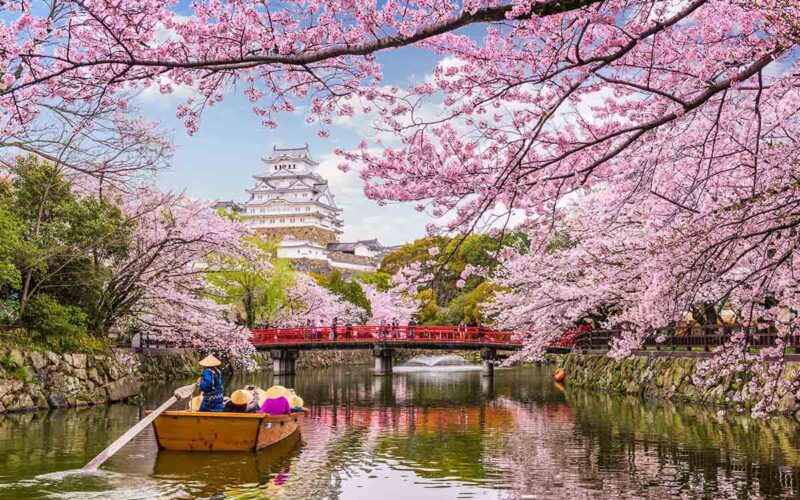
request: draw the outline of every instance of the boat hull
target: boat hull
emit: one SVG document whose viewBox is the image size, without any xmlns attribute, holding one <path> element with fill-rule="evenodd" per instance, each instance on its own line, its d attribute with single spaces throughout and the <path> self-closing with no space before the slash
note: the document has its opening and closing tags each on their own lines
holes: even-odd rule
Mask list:
<svg viewBox="0 0 800 500">
<path fill-rule="evenodd" d="M 294 412 L 290 415 L 274 416 L 259 413 L 253 414 L 218 412 L 168 411 L 158 416 L 153 423 L 156 438 L 160 449 L 186 451 L 250 451 L 263 449 L 282 441 L 297 432 L 304 412 Z"/>
</svg>

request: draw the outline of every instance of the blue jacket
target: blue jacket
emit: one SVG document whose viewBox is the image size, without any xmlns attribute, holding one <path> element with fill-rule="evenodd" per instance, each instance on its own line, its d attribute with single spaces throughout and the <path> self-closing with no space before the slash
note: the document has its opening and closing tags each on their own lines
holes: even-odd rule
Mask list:
<svg viewBox="0 0 800 500">
<path fill-rule="evenodd" d="M 203 399 L 200 407 L 200 411 L 223 411 L 223 380 L 222 373 L 217 368 L 206 368 L 203 372 L 199 387 L 203 394 Z"/>
</svg>

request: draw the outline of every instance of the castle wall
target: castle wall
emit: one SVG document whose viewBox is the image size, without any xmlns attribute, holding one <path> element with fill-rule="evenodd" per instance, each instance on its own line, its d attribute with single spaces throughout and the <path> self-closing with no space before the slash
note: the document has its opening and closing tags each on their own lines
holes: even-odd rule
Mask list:
<svg viewBox="0 0 800 500">
<path fill-rule="evenodd" d="M 297 226 L 293 227 L 273 228 L 256 228 L 254 232 L 266 240 L 280 240 L 288 236 L 298 240 L 302 240 L 311 241 L 323 246 L 328 243 L 337 241 L 337 236 L 334 231 L 308 226 Z"/>
</svg>

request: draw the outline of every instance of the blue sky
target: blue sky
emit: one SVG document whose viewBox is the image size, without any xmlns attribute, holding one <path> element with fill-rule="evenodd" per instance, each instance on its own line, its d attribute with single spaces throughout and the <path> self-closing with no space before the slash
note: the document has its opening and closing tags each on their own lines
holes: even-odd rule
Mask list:
<svg viewBox="0 0 800 500">
<path fill-rule="evenodd" d="M 307 142 L 313 155 L 321 164 L 320 173 L 328 179 L 338 205 L 342 208 L 345 225 L 342 240 L 378 238 L 383 244 L 400 244 L 424 236 L 425 226 L 430 220 L 426 214 L 417 212 L 411 204 L 380 206 L 364 197 L 362 183 L 355 172 L 343 173 L 335 167 L 338 162 L 332 153 L 334 148 L 355 148 L 361 138 L 365 123 L 357 119 L 331 128 L 331 136 L 325 139 L 317 137 L 317 128 L 305 124 L 303 113 L 278 115 L 279 128 L 269 130 L 261 125 L 261 119 L 253 114 L 248 101 L 241 95 L 231 95 L 222 103 L 205 111 L 198 133 L 190 137 L 175 116 L 176 106 L 187 98 L 187 91 L 181 90 L 172 95 L 160 95 L 156 89 L 150 89 L 137 98 L 140 109 L 146 116 L 157 119 L 167 128 L 177 149 L 169 170 L 160 174 L 158 181 L 163 188 L 184 192 L 196 198 L 244 201 L 246 197 L 245 189 L 253 187 L 253 175 L 263 170 L 260 159 L 269 153 L 273 146 L 301 146 Z M 403 49 L 382 54 L 379 58 L 384 68 L 384 83 L 400 85 L 423 79 L 436 65 L 440 57 L 417 49 Z"/>
</svg>

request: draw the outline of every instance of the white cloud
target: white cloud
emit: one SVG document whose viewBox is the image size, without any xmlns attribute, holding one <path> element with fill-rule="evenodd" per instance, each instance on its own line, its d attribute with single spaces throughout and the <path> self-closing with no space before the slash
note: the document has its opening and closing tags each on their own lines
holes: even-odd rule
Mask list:
<svg viewBox="0 0 800 500">
<path fill-rule="evenodd" d="M 165 107 L 173 107 L 178 103 L 186 101 L 189 97 L 197 97 L 200 95 L 195 86 L 191 86 L 182 84 L 177 85 L 173 83 L 171 92 L 167 93 L 162 93 L 158 85 L 151 85 L 145 88 L 137 95 L 137 99 L 143 103 L 148 104 L 153 104 Z"/>
<path fill-rule="evenodd" d="M 331 153 L 318 157 L 319 164 L 318 173 L 326 179 L 338 205 L 343 210 L 344 232 L 339 239 L 347 241 L 376 238 L 384 244 L 390 245 L 404 243 L 423 236 L 425 226 L 431 219 L 425 214 L 416 212 L 411 204 L 394 204 L 382 206 L 364 196 L 362 181 L 354 170 L 344 173 L 336 167 L 342 160 Z"/>
</svg>

